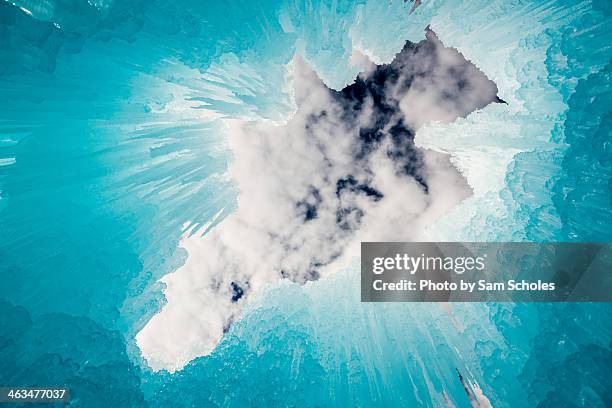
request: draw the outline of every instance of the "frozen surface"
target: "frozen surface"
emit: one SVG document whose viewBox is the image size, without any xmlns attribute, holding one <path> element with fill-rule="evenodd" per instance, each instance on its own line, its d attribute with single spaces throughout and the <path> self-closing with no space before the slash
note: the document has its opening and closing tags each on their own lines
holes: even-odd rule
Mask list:
<svg viewBox="0 0 612 408">
<path fill-rule="evenodd" d="M 449 154 L 474 194 L 428 228 L 429 238 L 439 240 L 611 241 L 610 74 L 611 3 L 604 1 L 426 1 L 408 16 L 412 4 L 398 1 L 275 2 L 59 1 L 0 2 L 0 300 L 0 384 L 64 384 L 72 389 L 77 406 L 350 406 L 376 402 L 389 405 L 468 406 L 479 400 L 482 406 L 610 406 L 611 329 L 609 304 L 564 304 L 366 305 L 358 303 L 356 265 L 340 268 L 328 278 L 302 286 L 286 281 L 259 293 L 210 354 L 171 374 L 151 371 L 136 345 L 135 336 L 165 304 L 159 279 L 181 267 L 189 256 L 178 244 L 185 234 L 196 240 L 219 228 L 238 209 L 238 186 L 228 172 L 233 154 L 223 121 L 262 121 L 283 126 L 294 112 L 286 67 L 298 53 L 330 89 L 342 89 L 371 63 L 389 62 L 406 41 L 420 42 L 429 24 L 446 47 L 455 47 L 497 85 L 499 96 L 509 104 L 494 104 L 453 123 L 427 123 L 416 133 L 416 145 Z M 98 391 L 113 386 L 112 394 Z"/>
</svg>

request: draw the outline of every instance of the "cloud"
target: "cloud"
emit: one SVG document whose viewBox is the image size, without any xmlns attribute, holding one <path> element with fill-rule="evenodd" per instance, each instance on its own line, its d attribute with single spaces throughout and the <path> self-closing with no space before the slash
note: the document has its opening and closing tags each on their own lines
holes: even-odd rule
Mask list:
<svg viewBox="0 0 612 408">
<path fill-rule="evenodd" d="M 423 228 L 469 195 L 470 188 L 445 155 L 416 148 L 413 133 L 423 124 L 434 120 L 449 121 L 483 107 L 496 100 L 497 87 L 455 50 L 444 48 L 433 32 L 427 31 L 427 39 L 417 44 L 408 43 L 390 64 L 376 66 L 359 75 L 354 83 L 339 91 L 329 89 L 298 56 L 292 62 L 293 94 L 297 109 L 293 117 L 283 126 L 232 120 L 226 120 L 229 142 L 235 156 L 229 172 L 240 187 L 238 210 L 204 236 L 186 237 L 181 244 L 189 253 L 187 263 L 172 274 L 165 276 L 167 305 L 137 334 L 136 341 L 152 369 L 177 370 L 191 359 L 211 352 L 232 323 L 239 318 L 243 304 L 266 284 L 283 278 L 303 283 L 331 273 L 353 256 L 358 256 L 360 241 L 406 241 L 418 239 Z"/>
<path fill-rule="evenodd" d="M 476 109 L 481 109 L 493 101 L 502 102 L 497 97 L 497 86 L 490 80 L 474 65 L 465 59 L 456 49 L 444 47 L 433 31 L 427 29 L 426 34 L 427 41 L 422 45 L 427 51 L 419 53 L 420 57 L 415 59 L 413 55 L 408 55 L 401 60 L 405 64 L 410 67 L 404 71 L 406 76 L 412 77 L 410 87 L 406 93 L 400 97 L 400 108 L 404 114 L 407 122 L 413 129 L 417 129 L 424 124 L 432 121 L 451 122 L 458 117 L 465 117 Z"/>
</svg>

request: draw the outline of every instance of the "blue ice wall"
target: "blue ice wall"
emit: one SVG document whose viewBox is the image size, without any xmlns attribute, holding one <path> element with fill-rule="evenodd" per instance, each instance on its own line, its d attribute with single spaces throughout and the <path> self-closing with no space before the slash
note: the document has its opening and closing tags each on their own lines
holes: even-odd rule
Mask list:
<svg viewBox="0 0 612 408">
<path fill-rule="evenodd" d="M 498 194 L 505 210 L 501 216 L 480 207 L 466 228 L 454 232 L 456 239 L 479 237 L 488 239 L 610 241 L 611 229 L 610 3 L 606 1 L 427 1 L 408 17 L 409 6 L 399 1 L 271 2 L 20 1 L 0 3 L 0 337 L 0 384 L 64 384 L 73 390 L 73 406 L 411 406 L 470 405 L 457 370 L 495 406 L 611 406 L 609 369 L 612 365 L 610 307 L 606 304 L 464 304 L 445 309 L 428 305 L 366 305 L 358 302 L 356 268 L 340 272 L 331 279 L 302 287 L 285 282 L 260 296 L 212 355 L 197 360 L 175 374 L 149 372 L 134 346 L 133 336 L 164 301 L 155 279 L 177 268 L 186 255 L 176 248 L 180 236 L 193 225 L 200 234 L 233 211 L 237 188 L 225 175 L 230 157 L 219 116 L 282 121 L 293 110 L 286 88 L 285 66 L 298 51 L 330 86 L 341 88 L 359 71 L 348 62 L 354 48 L 379 61 L 389 60 L 406 40 L 421 40 L 424 27 L 431 23 L 446 44 L 456 46 L 493 78 L 494 63 L 519 84 L 510 101 L 523 109 L 510 119 L 522 130 L 514 144 L 529 147 L 515 157 L 506 174 L 506 188 Z M 509 59 L 495 61 L 485 48 L 512 48 Z"/>
</svg>

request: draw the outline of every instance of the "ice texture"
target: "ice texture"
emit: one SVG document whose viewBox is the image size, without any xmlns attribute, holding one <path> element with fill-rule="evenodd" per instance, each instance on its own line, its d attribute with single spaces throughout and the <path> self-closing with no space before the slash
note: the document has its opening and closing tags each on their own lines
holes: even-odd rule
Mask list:
<svg viewBox="0 0 612 408">
<path fill-rule="evenodd" d="M 72 391 L 75 406 L 321 406 L 374 405 L 467 407 L 474 403 L 516 407 L 611 406 L 612 329 L 610 304 L 547 304 L 367 305 L 358 302 L 357 265 L 305 286 L 285 282 L 263 293 L 224 337 L 211 355 L 195 360 L 177 373 L 151 373 L 134 342 L 134 336 L 163 305 L 161 277 L 182 265 L 187 255 L 177 245 L 184 233 L 201 235 L 234 211 L 238 190 L 226 173 L 231 156 L 219 118 L 284 121 L 293 113 L 284 69 L 298 52 L 331 88 L 342 89 L 368 61 L 388 62 L 406 40 L 418 42 L 429 24 L 445 45 L 455 47 L 494 81 L 507 105 L 494 105 L 450 124 L 430 124 L 417 132 L 417 145 L 451 154 L 475 194 L 428 231 L 434 240 L 611 241 L 610 74 L 611 7 L 609 1 L 456 1 L 426 0 L 409 16 L 411 5 L 400 1 L 222 2 L 12 0 L 0 3 L 0 338 L 0 384 L 67 385 Z"/>
</svg>

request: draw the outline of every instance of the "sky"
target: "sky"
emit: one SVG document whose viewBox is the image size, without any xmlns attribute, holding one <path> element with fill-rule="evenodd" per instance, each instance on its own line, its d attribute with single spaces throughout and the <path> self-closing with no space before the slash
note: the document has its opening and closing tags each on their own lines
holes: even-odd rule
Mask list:
<svg viewBox="0 0 612 408">
<path fill-rule="evenodd" d="M 229 175 L 239 185 L 238 209 L 204 235 L 186 235 L 180 245 L 188 251 L 187 261 L 181 268 L 162 278 L 167 303 L 136 336 L 137 344 L 151 368 L 175 371 L 194 358 L 211 352 L 224 334 L 240 316 L 245 303 L 265 286 L 283 279 L 304 283 L 326 277 L 358 256 L 360 241 L 415 241 L 422 237 L 424 228 L 472 193 L 464 177 L 450 163 L 449 156 L 414 146 L 414 136 L 422 126 L 435 121 L 447 123 L 499 100 L 495 83 L 453 48 L 446 48 L 428 28 L 425 40 L 415 44 L 408 42 L 389 64 L 375 65 L 362 54 L 354 51 L 351 60 L 366 68 L 353 83 L 340 90 L 330 89 L 298 54 L 286 68 L 296 110 L 283 125 L 232 119 L 225 120 L 226 136 L 233 154 Z"/>
</svg>

